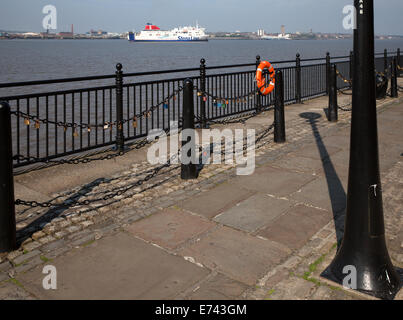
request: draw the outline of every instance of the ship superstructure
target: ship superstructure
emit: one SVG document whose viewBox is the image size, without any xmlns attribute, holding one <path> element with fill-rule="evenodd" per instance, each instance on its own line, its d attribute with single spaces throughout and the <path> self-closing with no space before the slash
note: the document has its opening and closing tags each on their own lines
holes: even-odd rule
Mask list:
<svg viewBox="0 0 403 320">
<path fill-rule="evenodd" d="M 138 33 L 132 32 L 128 33 L 128 41 L 138 42 L 155 41 L 153 42 L 170 41 L 178 41 L 182 42 L 189 41 L 208 41 L 208 36 L 205 32 L 205 28 L 200 28 L 197 24 L 196 27 L 191 26 L 174 28 L 174 29 L 168 31 L 162 30 L 157 26 L 148 22 L 144 30 Z"/>
</svg>

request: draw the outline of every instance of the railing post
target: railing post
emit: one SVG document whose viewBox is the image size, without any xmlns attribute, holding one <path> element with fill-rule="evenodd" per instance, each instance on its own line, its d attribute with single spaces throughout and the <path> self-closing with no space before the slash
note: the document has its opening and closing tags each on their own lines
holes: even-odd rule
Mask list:
<svg viewBox="0 0 403 320">
<path fill-rule="evenodd" d="M 206 67 L 205 62 L 206 62 L 204 58 L 203 57 L 200 61 L 200 84 L 201 88 L 200 89 L 202 93 L 201 97 L 200 98 L 201 108 L 200 113 L 201 111 L 201 127 L 203 128 L 207 128 L 206 109 L 206 100 L 205 102 L 206 96 L 205 97 L 206 87 Z"/>
<path fill-rule="evenodd" d="M 296 102 L 297 104 L 301 104 L 302 100 L 301 85 L 301 62 L 300 55 L 301 54 L 297 53 L 296 58 L 296 84 L 295 82 L 296 88 Z"/>
<path fill-rule="evenodd" d="M 352 82 L 353 78 L 353 70 L 354 66 L 353 68 L 354 60 L 354 55 L 353 51 L 350 51 L 350 55 L 349 68 L 349 77 Z M 351 87 L 351 84 L 350 85 Z"/>
<path fill-rule="evenodd" d="M 120 152 L 124 150 L 124 144 L 123 121 L 123 79 L 122 64 L 118 63 L 116 66 L 117 71 L 116 72 L 116 149 Z"/>
<path fill-rule="evenodd" d="M 195 134 L 194 114 L 194 110 L 193 83 L 191 79 L 186 79 L 184 83 L 183 98 L 183 129 L 181 134 L 182 138 L 182 148 L 181 171 L 181 178 L 184 180 L 197 179 L 197 160 Z"/>
<path fill-rule="evenodd" d="M 330 79 L 330 84 L 329 101 L 328 116 L 328 120 L 331 122 L 337 122 L 338 120 L 338 111 L 337 90 L 337 68 L 335 64 L 331 66 Z"/>
<path fill-rule="evenodd" d="M 13 251 L 16 247 L 16 231 L 15 210 L 14 187 L 13 173 L 12 150 L 11 127 L 11 119 L 10 106 L 5 102 L 0 102 L 0 184 L 0 253 Z"/>
<path fill-rule="evenodd" d="M 387 73 L 388 65 L 388 53 L 387 49 L 384 49 L 384 70 L 385 74 Z"/>
<path fill-rule="evenodd" d="M 261 110 L 262 106 L 262 99 L 261 101 L 262 97 L 260 91 L 258 91 L 257 94 L 257 111 L 259 112 Z M 261 59 L 260 55 L 257 55 L 256 58 L 256 71 L 258 67 L 259 66 L 261 61 L 260 59 Z"/>
<path fill-rule="evenodd" d="M 398 87 L 397 78 L 398 74 L 397 67 L 397 60 L 395 56 L 392 60 L 391 65 L 391 97 L 393 98 L 397 98 L 398 96 Z"/>
<path fill-rule="evenodd" d="M 326 91 L 327 95 L 329 94 L 330 90 L 330 72 L 331 66 L 330 62 L 331 62 L 330 54 L 328 51 L 326 54 Z"/>
<path fill-rule="evenodd" d="M 274 141 L 277 143 L 282 143 L 286 142 L 285 122 L 284 105 L 284 89 L 283 74 L 281 70 L 277 70 L 275 77 L 275 101 L 274 124 Z"/>
<path fill-rule="evenodd" d="M 400 48 L 398 48 L 397 51 L 397 63 L 398 71 L 397 76 L 400 77 L 401 73 L 400 67 L 401 69 L 402 65 L 401 67 L 401 61 L 400 57 L 401 55 Z"/>
</svg>

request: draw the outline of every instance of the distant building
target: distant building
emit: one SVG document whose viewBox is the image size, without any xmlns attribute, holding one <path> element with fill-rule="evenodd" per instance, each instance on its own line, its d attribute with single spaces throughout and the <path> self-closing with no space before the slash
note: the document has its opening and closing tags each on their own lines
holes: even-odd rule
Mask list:
<svg viewBox="0 0 403 320">
<path fill-rule="evenodd" d="M 74 38 L 74 27 L 75 26 L 71 25 L 71 31 L 69 32 L 62 32 L 58 33 L 58 36 L 62 38 Z"/>
<path fill-rule="evenodd" d="M 258 38 L 259 37 L 263 37 L 265 35 L 265 31 L 263 29 L 259 29 L 257 33 Z"/>
<path fill-rule="evenodd" d="M 58 36 L 62 38 L 73 38 L 74 36 L 75 35 L 71 32 L 62 32 L 58 33 Z"/>
<path fill-rule="evenodd" d="M 91 29 L 89 32 L 86 33 L 90 35 L 90 36 L 97 37 L 104 36 L 108 34 L 108 32 L 107 31 L 99 30 L 95 30 Z"/>
</svg>

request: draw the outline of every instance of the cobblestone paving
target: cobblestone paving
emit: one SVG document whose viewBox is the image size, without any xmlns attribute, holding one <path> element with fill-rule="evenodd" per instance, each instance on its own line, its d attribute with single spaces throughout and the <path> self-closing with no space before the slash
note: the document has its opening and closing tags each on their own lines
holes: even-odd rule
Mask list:
<svg viewBox="0 0 403 320">
<path fill-rule="evenodd" d="M 256 259 L 256 264 L 265 263 L 272 266 L 269 273 L 263 275 L 262 270 L 246 266 L 234 271 L 231 266 L 226 267 L 224 258 L 222 266 L 202 256 L 194 258 L 201 248 L 189 249 L 194 245 L 204 247 L 203 239 L 213 239 L 217 242 L 235 240 L 239 232 L 246 232 L 248 237 L 244 241 L 245 251 L 251 245 L 264 248 L 268 243 L 259 244 L 260 239 L 267 240 L 266 222 L 260 225 L 258 217 L 256 224 L 240 226 L 224 219 L 228 208 L 223 207 L 220 215 L 208 218 L 196 214 L 198 218 L 202 217 L 204 226 L 189 220 L 189 224 L 195 223 L 198 227 L 183 238 L 148 239 L 139 233 L 143 229 L 138 224 L 166 210 L 178 210 L 182 203 L 195 199 L 231 179 L 236 178 L 236 165 L 210 165 L 203 168 L 197 181 L 181 181 L 179 165 L 171 165 L 160 172 L 156 177 L 125 193 L 105 201 L 99 201 L 86 205 L 55 209 L 29 209 L 20 207 L 17 216 L 19 249 L 8 254 L 0 256 L 0 299 L 29 299 L 41 297 L 18 279 L 49 262 L 65 256 L 76 248 L 90 247 L 102 239 L 130 231 L 144 241 L 160 246 L 170 254 L 182 256 L 189 262 L 210 270 L 209 275 L 176 295 L 176 298 L 197 299 L 208 297 L 222 299 L 369 299 L 369 297 L 332 286 L 319 277 L 320 272 L 329 264 L 335 252 L 337 240 L 335 228 L 342 228 L 334 222 L 330 214 L 324 227 L 306 234 L 309 240 L 302 248 L 297 249 L 291 244 L 284 246 L 273 240 L 269 247 L 278 252 L 277 259 L 251 254 L 251 260 Z M 307 119 L 298 116 L 303 111 L 308 111 L 314 117 L 326 103 L 321 102 L 319 106 L 309 102 L 299 108 L 290 105 L 290 116 L 287 120 L 287 144 L 274 144 L 272 134 L 266 136 L 259 142 L 256 154 L 258 167 L 263 167 L 291 154 L 305 145 L 312 144 L 312 129 L 307 124 Z M 392 165 L 383 177 L 386 226 L 391 256 L 397 267 L 403 268 L 402 248 L 403 244 L 401 215 L 394 214 L 401 208 L 403 162 L 397 162 Z M 133 164 L 131 169 L 112 176 L 53 196 L 55 202 L 93 200 L 114 190 L 120 190 L 145 177 L 157 167 L 144 162 Z M 340 112 L 338 124 L 328 123 L 324 116 L 316 122 L 317 130 L 324 139 L 349 129 L 350 112 Z M 265 113 L 247 123 L 246 127 L 256 128 L 259 133 L 270 124 L 271 113 Z M 269 195 L 274 199 L 292 202 L 292 206 L 303 205 L 319 212 L 325 212 L 326 208 L 317 207 L 286 196 Z M 395 106 L 396 101 L 389 99 L 378 104 L 380 113 Z M 176 225 L 182 220 L 179 212 L 177 220 L 166 222 L 168 226 L 172 223 Z M 340 105 L 346 104 L 350 98 L 342 95 Z M 293 214 L 297 217 L 302 214 L 297 210 Z M 260 125 L 254 124 L 263 118 Z M 281 214 L 272 219 L 282 218 Z M 402 299 L 401 293 L 397 298 Z"/>
</svg>

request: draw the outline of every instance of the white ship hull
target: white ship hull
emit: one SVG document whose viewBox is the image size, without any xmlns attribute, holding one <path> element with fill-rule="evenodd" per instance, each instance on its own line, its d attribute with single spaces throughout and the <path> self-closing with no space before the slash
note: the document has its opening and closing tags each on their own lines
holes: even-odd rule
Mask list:
<svg viewBox="0 0 403 320">
<path fill-rule="evenodd" d="M 138 33 L 129 32 L 128 36 L 128 40 L 134 42 L 189 42 L 208 41 L 208 35 L 205 34 L 205 28 L 194 27 L 190 27 L 176 28 L 169 31 L 165 31 L 161 30 L 156 26 L 147 23 L 146 29 Z"/>
</svg>

